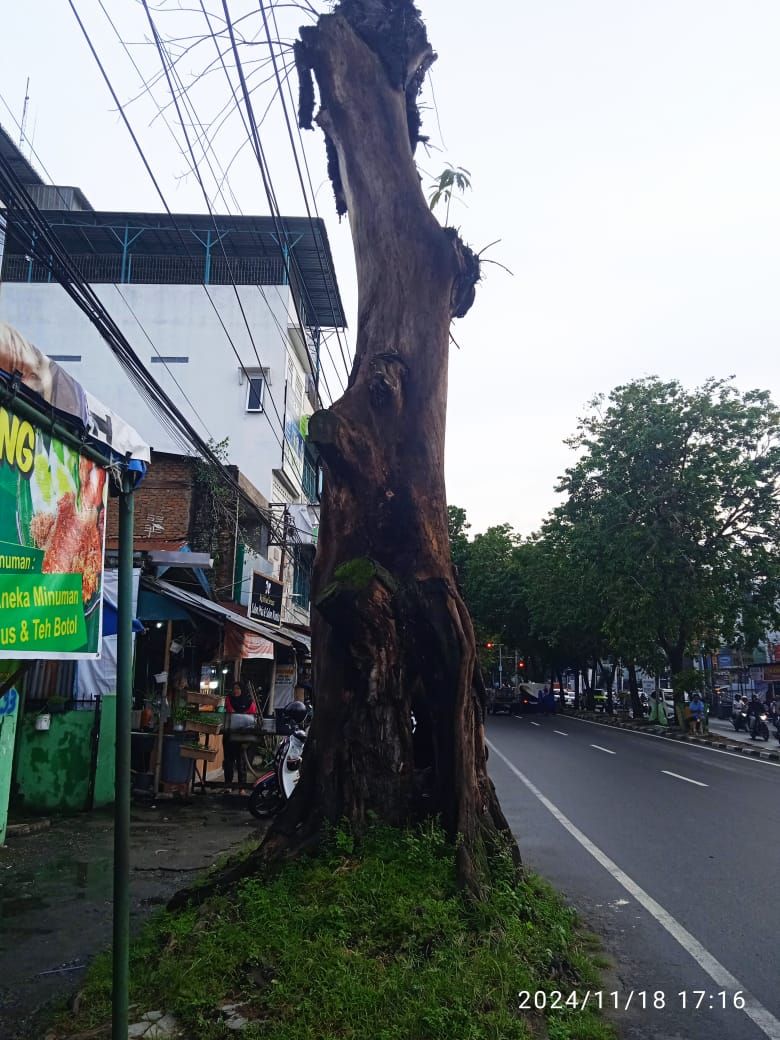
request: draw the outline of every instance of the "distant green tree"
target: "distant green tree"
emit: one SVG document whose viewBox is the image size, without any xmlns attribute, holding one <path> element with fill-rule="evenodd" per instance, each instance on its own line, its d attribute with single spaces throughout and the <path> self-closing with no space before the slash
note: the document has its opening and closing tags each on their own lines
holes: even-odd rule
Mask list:
<svg viewBox="0 0 780 1040">
<path fill-rule="evenodd" d="M 740 392 L 725 380 L 709 380 L 701 387 L 687 392 L 678 382 L 649 377 L 626 384 L 592 402 L 592 414 L 581 420 L 571 444 L 582 455 L 566 472 L 558 488 L 569 496 L 555 515 L 571 530 L 600 576 L 606 613 L 602 629 L 613 644 L 627 646 L 632 657 L 651 656 L 653 643 L 662 649 L 673 677 L 681 675 L 686 652 L 698 653 L 705 641 L 743 637 L 748 642 L 777 623 L 780 588 L 779 518 L 780 454 L 780 413 L 765 391 Z M 678 682 L 674 693 L 681 716 L 683 690 Z"/>
<path fill-rule="evenodd" d="M 452 559 L 458 573 L 459 580 L 463 582 L 468 564 L 469 552 L 469 541 L 467 533 L 471 526 L 467 519 L 466 510 L 460 507 L 448 505 L 448 529 Z"/>
</svg>

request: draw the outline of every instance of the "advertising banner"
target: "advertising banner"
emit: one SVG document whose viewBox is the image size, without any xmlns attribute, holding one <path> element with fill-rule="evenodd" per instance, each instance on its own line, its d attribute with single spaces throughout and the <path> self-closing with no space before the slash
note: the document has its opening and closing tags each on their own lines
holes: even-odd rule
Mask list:
<svg viewBox="0 0 780 1040">
<path fill-rule="evenodd" d="M 275 677 L 274 694 L 274 699 L 273 704 L 275 709 L 284 707 L 294 699 L 294 692 L 297 679 L 297 666 L 293 663 L 291 664 L 277 664 Z"/>
<path fill-rule="evenodd" d="M 6 409 L 0 406 L 0 659 L 26 659 L 99 658 L 101 641 L 104 542 L 107 489 L 106 471 L 62 442 Z"/>
</svg>

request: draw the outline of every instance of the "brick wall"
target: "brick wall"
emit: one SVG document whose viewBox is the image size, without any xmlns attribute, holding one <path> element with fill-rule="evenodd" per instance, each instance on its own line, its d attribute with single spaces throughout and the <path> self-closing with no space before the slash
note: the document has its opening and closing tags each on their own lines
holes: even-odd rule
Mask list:
<svg viewBox="0 0 780 1040">
<path fill-rule="evenodd" d="M 236 533 L 236 496 L 229 490 L 221 494 L 219 501 L 215 503 L 208 485 L 199 474 L 197 460 L 184 456 L 153 452 L 149 470 L 135 494 L 135 533 L 134 542 L 136 550 L 161 549 L 176 549 L 186 541 L 193 552 L 208 552 L 214 560 L 214 567 L 209 573 L 209 579 L 218 600 L 226 601 L 232 599 L 235 563 L 234 556 Z M 257 551 L 263 552 L 267 549 L 268 532 L 254 515 L 250 516 L 245 506 L 241 504 L 238 517 L 239 535 Z M 118 512 L 116 499 L 109 499 L 107 519 L 107 547 L 114 550 L 118 544 Z M 235 481 L 242 480 L 248 491 L 262 509 L 266 503 L 256 490 L 243 479 L 235 467 L 229 465 L 228 470 Z"/>
<path fill-rule="evenodd" d="M 138 545 L 151 541 L 160 543 L 159 547 L 163 548 L 163 543 L 179 544 L 189 540 L 193 498 L 194 460 L 185 457 L 153 452 L 151 467 L 135 494 L 135 541 Z M 107 517 L 107 544 L 111 547 L 116 546 L 118 537 L 118 513 L 116 500 L 110 498 Z"/>
</svg>

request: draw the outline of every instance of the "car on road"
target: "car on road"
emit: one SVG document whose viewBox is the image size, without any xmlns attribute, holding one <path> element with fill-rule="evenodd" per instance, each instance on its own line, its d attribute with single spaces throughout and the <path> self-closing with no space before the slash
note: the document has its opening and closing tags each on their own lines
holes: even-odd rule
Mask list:
<svg viewBox="0 0 780 1040">
<path fill-rule="evenodd" d="M 535 691 L 530 684 L 519 684 L 517 688 L 517 710 L 521 713 L 534 713 L 538 711 L 540 706 L 540 700 L 539 691 Z M 532 684 L 535 686 L 540 684 Z"/>
</svg>

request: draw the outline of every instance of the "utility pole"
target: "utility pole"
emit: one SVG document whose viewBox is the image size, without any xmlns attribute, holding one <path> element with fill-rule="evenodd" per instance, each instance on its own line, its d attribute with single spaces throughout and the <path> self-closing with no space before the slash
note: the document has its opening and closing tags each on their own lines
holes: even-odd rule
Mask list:
<svg viewBox="0 0 780 1040">
<path fill-rule="evenodd" d="M 282 537 L 280 555 L 279 579 L 282 584 L 282 614 L 284 610 L 285 598 L 284 594 L 285 584 L 285 570 L 289 512 L 287 504 L 284 505 L 282 524 Z"/>
<path fill-rule="evenodd" d="M 503 686 L 503 658 L 502 653 L 503 645 L 499 643 L 499 686 Z"/>
</svg>

